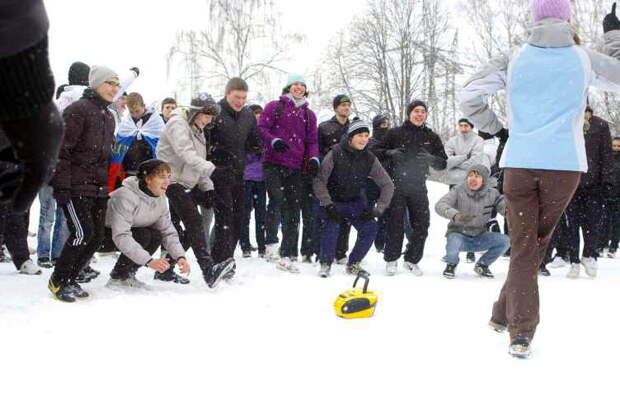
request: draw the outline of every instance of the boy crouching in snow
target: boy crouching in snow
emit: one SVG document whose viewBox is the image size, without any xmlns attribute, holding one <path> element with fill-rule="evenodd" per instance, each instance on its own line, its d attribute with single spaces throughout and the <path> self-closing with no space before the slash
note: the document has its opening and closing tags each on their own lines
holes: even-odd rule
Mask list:
<svg viewBox="0 0 620 413">
<path fill-rule="evenodd" d="M 483 165 L 475 165 L 470 168 L 465 181 L 453 188 L 436 203 L 435 210 L 441 216 L 451 220 L 448 226 L 446 247 L 447 255 L 447 266 L 442 275 L 448 278 L 454 278 L 457 265 L 459 261 L 458 254 L 462 251 L 470 252 L 487 251 L 479 260 L 474 267 L 475 272 L 484 277 L 494 277 L 488 267 L 507 250 L 510 244 L 509 238 L 505 235 L 488 231 L 487 224 L 491 218 L 494 210 L 505 215 L 505 204 L 504 199 L 497 190 L 488 186 L 489 170 Z"/>
<path fill-rule="evenodd" d="M 125 287 L 144 288 L 145 284 L 135 278 L 135 274 L 142 265 L 162 273 L 171 266 L 165 258 L 159 259 L 152 258 L 152 255 L 162 244 L 179 266 L 182 273 L 189 274 L 191 268 L 184 257 L 185 251 L 179 240 L 178 234 L 171 221 L 165 192 L 170 182 L 171 170 L 169 165 L 160 160 L 154 159 L 142 162 L 139 166 L 137 176 L 126 178 L 120 188 L 111 193 L 106 216 L 106 225 L 111 228 L 113 241 L 121 253 L 110 275 L 110 279 L 106 285 L 111 288 Z"/>
<path fill-rule="evenodd" d="M 346 272 L 355 275 L 370 275 L 359 265 L 376 239 L 377 224 L 374 218 L 379 217 L 389 205 L 394 191 L 394 185 L 390 177 L 373 154 L 367 148 L 369 137 L 369 126 L 366 122 L 358 120 L 350 124 L 347 136 L 328 153 L 321 164 L 319 172 L 313 183 L 314 192 L 321 205 L 319 216 L 323 228 L 320 241 L 320 257 L 321 268 L 319 274 L 323 278 L 330 275 L 330 268 L 335 256 L 337 240 L 340 232 L 340 225 L 345 221 L 349 221 L 358 233 L 355 245 L 349 256 Z M 381 195 L 375 208 L 368 207 L 365 195 L 368 177 L 374 180 L 379 187 Z"/>
</svg>

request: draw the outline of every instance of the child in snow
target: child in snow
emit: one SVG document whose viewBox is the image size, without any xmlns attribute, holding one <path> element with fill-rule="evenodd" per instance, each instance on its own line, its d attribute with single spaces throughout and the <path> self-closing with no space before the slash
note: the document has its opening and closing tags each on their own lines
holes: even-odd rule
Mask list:
<svg viewBox="0 0 620 413">
<path fill-rule="evenodd" d="M 489 268 L 509 247 L 509 238 L 504 234 L 487 231 L 487 224 L 496 211 L 503 215 L 505 211 L 505 204 L 503 198 L 496 189 L 489 186 L 489 171 L 485 165 L 474 165 L 469 168 L 467 175 L 462 183 L 455 186 L 436 203 L 435 210 L 439 215 L 450 220 L 447 233 L 446 256 L 447 267 L 442 274 L 448 278 L 454 278 L 456 268 L 459 262 L 459 251 L 471 252 L 487 251 L 475 265 L 474 269 L 480 276 L 492 278 L 493 275 Z"/>
<path fill-rule="evenodd" d="M 472 120 L 481 131 L 508 139 L 499 165 L 504 169 L 503 192 L 506 198 L 511 240 L 511 260 L 507 279 L 493 308 L 491 319 L 492 327 L 499 331 L 508 329 L 510 334 L 509 352 L 515 357 L 527 357 L 530 353 L 530 344 L 539 321 L 539 300 L 536 274 L 543 259 L 555 226 L 579 184 L 580 174 L 587 171 L 583 126 L 588 88 L 593 85 L 612 91 L 620 91 L 620 21 L 616 15 L 614 6 L 603 22 L 606 50 L 612 57 L 578 46 L 577 36 L 569 22 L 571 17 L 571 5 L 569 0 L 533 0 L 532 13 L 534 20 L 527 43 L 493 60 L 465 83 L 461 96 L 461 108 L 465 116 Z M 506 88 L 510 136 L 488 104 L 488 96 Z"/>
<path fill-rule="evenodd" d="M 365 121 L 357 120 L 350 124 L 347 135 L 325 156 L 314 184 L 314 191 L 321 204 L 319 215 L 322 227 L 320 246 L 320 257 L 321 266 L 319 274 L 323 278 L 329 276 L 332 262 L 334 261 L 340 228 L 343 222 L 348 221 L 356 230 L 358 235 L 355 245 L 348 258 L 346 272 L 355 275 L 370 275 L 361 267 L 361 263 L 374 241 L 377 229 L 376 218 L 382 215 L 388 207 L 394 191 L 394 183 L 373 153 L 367 149 L 370 127 Z M 368 207 L 365 194 L 367 182 L 369 176 L 379 186 L 381 194 L 375 208 Z"/>
</svg>

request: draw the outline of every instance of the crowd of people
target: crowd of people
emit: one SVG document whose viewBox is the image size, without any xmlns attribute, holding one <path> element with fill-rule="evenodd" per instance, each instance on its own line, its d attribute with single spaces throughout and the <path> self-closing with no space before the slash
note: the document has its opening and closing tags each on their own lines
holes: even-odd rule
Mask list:
<svg viewBox="0 0 620 413">
<path fill-rule="evenodd" d="M 582 48 L 570 24 L 570 2 L 562 0 L 535 0 L 532 7 L 534 22 L 528 43 L 494 60 L 467 81 L 461 95 L 462 119 L 458 120 L 456 136 L 443 140 L 427 123 L 429 108 L 423 100 L 414 100 L 404 109 L 404 123 L 391 127 L 388 115 L 379 113 L 369 122 L 352 116 L 351 97 L 340 93 L 333 98 L 333 118 L 319 124 L 308 99 L 309 87 L 302 74 L 290 74 L 280 96 L 264 105 L 248 104 L 249 85 L 243 78 L 231 78 L 223 88 L 223 98 L 216 102 L 209 93 L 200 93 L 184 106 L 167 96 L 158 108 L 147 106 L 141 93 L 126 91 L 141 72 L 134 66 L 123 77 L 108 67 L 77 62 L 69 67 L 68 84 L 58 87 L 53 105 L 43 95 L 37 104 L 16 115 L 3 109 L 1 130 L 12 146 L 12 155 L 27 162 L 18 170 L 2 157 L 2 195 L 16 193 L 10 209 L 4 206 L 1 233 L 16 269 L 22 274 L 41 274 L 40 267 L 53 269 L 48 288 L 56 299 L 70 303 L 90 296 L 81 286 L 101 274 L 90 265 L 96 252 L 118 256 L 105 286 L 116 289 L 146 287 L 135 275 L 140 267 L 149 267 L 158 281 L 189 284 L 190 264 L 185 254 L 191 248 L 206 284 L 213 289 L 221 280 L 233 278 L 239 261 L 233 257 L 238 245 L 244 259 L 256 253 L 282 271 L 299 274 L 301 264 L 317 262 L 319 277 L 328 277 L 334 264 L 343 264 L 350 275 L 371 275 L 361 264 L 373 245 L 383 255 L 387 275 L 397 275 L 400 257 L 404 272 L 420 276 L 431 216 L 427 186 L 430 170 L 445 171 L 446 193 L 433 207 L 447 221 L 444 277 L 454 279 L 462 251 L 472 263 L 481 251 L 473 270 L 482 277 L 494 277 L 490 267 L 503 254 L 511 257 L 507 281 L 493 310 L 490 324 L 498 331 L 510 330 L 512 353 L 518 356 L 526 355 L 538 321 L 537 274 L 550 275 L 547 266 L 569 265 L 568 278 L 578 278 L 582 266 L 589 277 L 596 277 L 598 256 L 615 257 L 620 236 L 620 137 L 612 138 L 609 125 L 587 105 L 587 88 L 594 84 L 617 92 L 620 88 L 620 24 L 614 9 L 603 22 L 608 56 Z M 36 264 L 29 256 L 27 240 L 30 207 L 35 196 L 31 188 L 37 188 L 40 209 Z M 488 104 L 488 96 L 506 87 L 511 129 L 505 128 Z M 34 64 L 18 55 L 0 59 L 0 81 L 4 85 L 19 65 Z M 28 145 L 29 135 L 60 136 L 41 149 L 47 156 L 43 163 Z M 46 39 L 34 44 L 34 55 L 47 53 Z M 34 133 L 32 118 L 52 119 Z M 354 246 L 349 248 L 351 226 L 358 232 Z M 25 177 L 14 183 L 10 177 L 25 170 Z M 498 225 L 497 214 L 506 215 L 506 226 Z M 580 228 L 585 244 L 580 255 Z"/>
</svg>

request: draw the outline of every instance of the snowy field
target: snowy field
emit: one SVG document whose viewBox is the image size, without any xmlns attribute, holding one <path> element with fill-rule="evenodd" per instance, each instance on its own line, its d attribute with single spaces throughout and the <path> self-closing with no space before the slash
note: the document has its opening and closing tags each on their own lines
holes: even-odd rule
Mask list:
<svg viewBox="0 0 620 413">
<path fill-rule="evenodd" d="M 104 274 L 86 287 L 93 299 L 69 305 L 52 299 L 47 290 L 48 270 L 41 276 L 18 276 L 12 264 L 0 264 L 0 412 L 455 412 L 618 412 L 617 375 L 620 367 L 618 321 L 620 310 L 620 260 L 601 259 L 598 279 L 565 279 L 567 268 L 551 269 L 553 276 L 540 279 L 541 320 L 530 361 L 516 360 L 507 355 L 508 338 L 486 328 L 492 305 L 506 276 L 508 261 L 501 259 L 491 267 L 497 277 L 491 281 L 474 276 L 472 264 L 461 263 L 454 281 L 441 277 L 446 221 L 433 213 L 421 278 L 402 274 L 389 278 L 384 275 L 384 261 L 373 249 L 365 264 L 373 274 L 370 287 L 381 295 L 375 317 L 361 320 L 343 320 L 334 315 L 333 302 L 338 293 L 351 286 L 352 278 L 344 274 L 344 267 L 337 266 L 331 279 L 318 279 L 316 266 L 304 264 L 300 275 L 283 273 L 258 258 L 239 259 L 236 279 L 210 292 L 194 265 L 189 286 L 154 282 L 150 271 L 142 268 L 137 276 L 152 286 L 152 291 L 126 294 L 104 288 L 114 259 L 106 256 L 93 265 Z M 430 184 L 432 206 L 445 190 L 445 185 Z M 31 227 L 36 228 L 37 214 L 33 214 Z"/>
</svg>

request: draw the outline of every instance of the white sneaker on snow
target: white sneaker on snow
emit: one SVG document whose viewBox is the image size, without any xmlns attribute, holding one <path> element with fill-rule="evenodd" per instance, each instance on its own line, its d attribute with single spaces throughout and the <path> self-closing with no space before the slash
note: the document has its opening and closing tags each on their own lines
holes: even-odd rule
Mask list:
<svg viewBox="0 0 620 413">
<path fill-rule="evenodd" d="M 19 274 L 34 275 L 40 275 L 43 271 L 30 259 L 26 261 L 20 266 L 19 273 Z"/>
<path fill-rule="evenodd" d="M 396 275 L 397 271 L 397 267 L 398 261 L 392 261 L 386 263 L 386 271 L 387 275 L 392 276 Z"/>
<path fill-rule="evenodd" d="M 547 265 L 547 266 L 551 268 L 559 268 L 564 267 L 569 265 L 570 264 L 561 257 L 557 256 Z"/>
<path fill-rule="evenodd" d="M 575 279 L 579 278 L 580 272 L 580 264 L 571 264 L 571 266 L 569 271 L 567 274 L 567 278 L 574 279 Z"/>
<path fill-rule="evenodd" d="M 585 269 L 587 275 L 592 278 L 595 278 L 597 275 L 598 264 L 596 258 L 590 257 L 582 257 L 581 261 L 581 265 L 583 265 Z"/>
<path fill-rule="evenodd" d="M 278 244 L 269 244 L 265 245 L 265 252 L 264 257 L 267 261 L 272 262 L 278 262 L 280 259 L 278 248 Z"/>
<path fill-rule="evenodd" d="M 287 257 L 283 257 L 278 263 L 276 268 L 282 271 L 285 271 L 293 273 L 299 273 L 300 271 L 298 267 Z"/>
<path fill-rule="evenodd" d="M 417 264 L 415 264 L 405 261 L 404 264 L 404 268 L 411 273 L 416 276 L 421 276 L 423 275 L 423 271 L 421 270 Z"/>
</svg>

